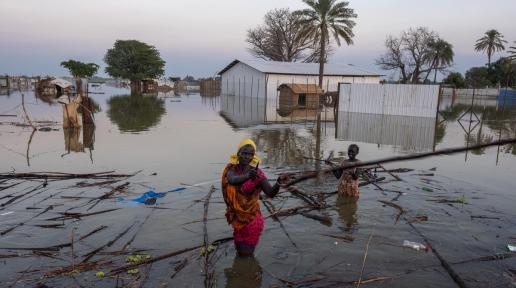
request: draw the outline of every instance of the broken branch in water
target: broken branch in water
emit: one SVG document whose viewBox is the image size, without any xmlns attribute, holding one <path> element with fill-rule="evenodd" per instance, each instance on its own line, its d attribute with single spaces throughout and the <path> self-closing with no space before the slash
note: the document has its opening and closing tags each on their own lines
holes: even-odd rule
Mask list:
<svg viewBox="0 0 516 288">
<path fill-rule="evenodd" d="M 103 200 L 110 198 L 114 193 L 118 192 L 122 193 L 121 192 L 131 183 L 127 182 L 126 183 L 119 185 L 114 188 L 110 191 L 100 196 L 95 199 L 90 200 L 88 203 L 90 203 L 94 201 L 96 201 L 95 203 L 90 206 L 87 210 L 88 211 L 95 207 L 95 206 Z"/>
<path fill-rule="evenodd" d="M 209 264 L 210 253 L 209 248 L 209 242 L 207 229 L 208 209 L 210 201 L 211 196 L 216 189 L 212 184 L 204 203 L 203 224 L 203 235 L 204 257 L 204 287 L 212 287 L 214 283 L 213 284 L 213 279 L 214 271 L 211 271 Z"/>
<path fill-rule="evenodd" d="M 109 275 L 115 275 L 128 269 L 132 269 L 139 266 L 148 264 L 152 263 L 175 256 L 188 252 L 198 249 L 204 245 L 198 245 L 196 246 L 179 250 L 161 255 L 150 259 L 146 259 L 140 262 L 126 265 L 113 269 L 109 273 Z M 210 244 L 215 246 L 222 244 L 229 241 L 233 240 L 233 237 L 218 239 Z"/>
<path fill-rule="evenodd" d="M 134 223 L 129 226 L 123 231 L 117 235 L 111 240 L 105 244 L 82 256 L 86 257 L 81 261 L 81 265 L 83 263 L 85 263 L 97 253 L 107 247 L 108 247 L 112 246 L 115 242 L 127 233 L 136 223 L 135 221 Z"/>
<path fill-rule="evenodd" d="M 344 235 L 338 235 L 332 234 L 320 233 L 318 234 L 324 236 L 339 239 L 348 242 L 353 242 L 354 240 L 354 238 L 350 236 Z"/>
<path fill-rule="evenodd" d="M 63 275 L 67 275 L 73 273 L 78 273 L 91 270 L 96 269 L 101 266 L 104 265 L 111 263 L 111 261 L 94 261 L 96 262 L 79 263 L 81 264 L 72 265 L 64 267 L 48 272 L 43 275 L 43 278 L 50 278 L 59 276 Z"/>
<path fill-rule="evenodd" d="M 392 207 L 398 210 L 399 212 L 397 216 L 396 217 L 396 222 L 398 221 L 401 215 L 405 213 L 405 210 L 400 206 L 399 205 L 389 201 L 381 200 L 377 200 L 380 202 L 384 204 Z"/>
<path fill-rule="evenodd" d="M 170 277 L 170 279 L 174 278 L 188 263 L 188 258 L 185 257 L 179 264 L 174 267 L 174 272 Z"/>
<path fill-rule="evenodd" d="M 22 107 L 25 117 L 29 124 L 33 129 L 34 131 L 37 130 L 37 129 L 32 122 L 29 117 L 25 107 L 24 99 L 24 95 L 22 92 Z"/>
<path fill-rule="evenodd" d="M 108 226 L 103 225 L 101 226 L 100 226 L 96 228 L 90 232 L 79 238 L 79 241 L 81 241 L 98 232 L 108 227 Z"/>
<path fill-rule="evenodd" d="M 373 236 L 374 235 L 375 227 L 376 224 L 374 224 L 371 232 L 369 236 L 368 240 L 366 244 L 363 260 L 362 266 L 358 281 L 357 280 L 356 286 L 357 288 L 359 287 L 361 283 L 367 257 L 368 253 L 368 249 Z"/>
<path fill-rule="evenodd" d="M 110 212 L 122 209 L 120 208 L 112 208 L 114 209 L 110 209 L 98 211 L 90 213 L 77 213 L 63 212 L 59 212 L 64 216 L 61 216 L 53 218 L 45 219 L 48 221 L 66 220 L 71 219 L 78 219 L 83 217 L 96 215 Z"/>
<path fill-rule="evenodd" d="M 29 180 L 38 179 L 57 180 L 78 179 L 103 179 L 124 178 L 128 178 L 133 176 L 140 172 L 140 170 L 132 174 L 112 174 L 116 171 L 106 171 L 108 172 L 86 173 L 74 173 L 52 172 L 43 172 L 21 173 L 0 173 L 0 179 L 25 179 Z"/>
<path fill-rule="evenodd" d="M 279 218 L 276 214 L 277 212 L 273 204 L 266 198 L 260 196 L 260 199 L 270 214 L 270 217 L 272 217 L 274 221 L 278 222 L 280 226 L 280 227 L 287 237 L 294 247 L 298 248 L 296 244 L 290 236 L 283 224 Z"/>
<path fill-rule="evenodd" d="M 332 225 L 332 221 L 330 217 L 326 216 L 322 216 L 305 212 L 301 212 L 297 213 L 307 218 L 309 218 L 318 221 L 322 224 L 327 226 L 331 226 Z"/>
<path fill-rule="evenodd" d="M 453 269 L 450 265 L 440 254 L 432 245 L 427 237 L 418 230 L 412 223 L 408 222 L 407 222 L 414 230 L 414 231 L 422 237 L 430 249 L 439 260 L 441 264 L 442 267 L 446 270 L 449 275 L 459 287 L 463 288 L 467 287 L 465 283 L 459 275 Z"/>
</svg>

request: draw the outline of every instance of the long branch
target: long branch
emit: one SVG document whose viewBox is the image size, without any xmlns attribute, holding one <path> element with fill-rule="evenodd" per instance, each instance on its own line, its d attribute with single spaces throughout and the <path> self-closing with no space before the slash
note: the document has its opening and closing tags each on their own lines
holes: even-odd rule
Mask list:
<svg viewBox="0 0 516 288">
<path fill-rule="evenodd" d="M 488 147 L 501 145 L 512 144 L 516 143 L 516 137 L 511 139 L 506 139 L 484 144 L 480 144 L 467 147 L 460 147 L 443 149 L 438 151 L 421 153 L 402 156 L 398 156 L 381 159 L 362 162 L 357 163 L 348 165 L 344 165 L 332 168 L 326 169 L 321 170 L 321 173 L 326 173 L 335 171 L 340 170 L 344 170 L 367 166 L 379 164 L 410 160 L 426 158 L 434 156 L 443 155 L 449 155 L 467 151 L 479 149 Z M 286 187 L 290 186 L 309 179 L 317 177 L 318 174 L 317 171 L 312 171 L 312 173 L 308 173 L 304 175 L 285 184 Z"/>
</svg>

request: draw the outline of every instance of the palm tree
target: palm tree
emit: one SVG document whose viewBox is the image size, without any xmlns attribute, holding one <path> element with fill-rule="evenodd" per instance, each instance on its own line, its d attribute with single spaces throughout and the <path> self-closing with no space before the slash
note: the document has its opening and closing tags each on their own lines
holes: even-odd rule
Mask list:
<svg viewBox="0 0 516 288">
<path fill-rule="evenodd" d="M 504 43 L 507 43 L 507 41 L 503 40 L 503 35 L 495 29 L 492 29 L 485 32 L 484 37 L 477 40 L 475 46 L 475 50 L 480 52 L 485 51 L 488 57 L 488 67 L 491 67 L 491 57 L 495 52 L 499 51 L 503 51 L 505 48 Z"/>
<path fill-rule="evenodd" d="M 351 19 L 357 17 L 353 9 L 348 8 L 349 2 L 337 2 L 337 0 L 301 0 L 311 8 L 309 8 L 294 12 L 301 17 L 299 21 L 302 28 L 298 37 L 307 37 L 313 40 L 315 45 L 319 41 L 320 52 L 319 59 L 319 85 L 322 89 L 324 69 L 324 65 L 326 58 L 326 50 L 330 40 L 331 34 L 339 47 L 341 44 L 340 39 L 343 38 L 347 45 L 353 44 L 353 39 L 354 35 L 352 29 L 356 23 Z"/>
<path fill-rule="evenodd" d="M 512 60 L 516 60 L 516 45 L 514 46 L 509 47 L 509 49 L 508 53 L 510 54 L 509 58 Z M 516 41 L 513 42 L 516 44 Z"/>
<path fill-rule="evenodd" d="M 453 63 L 454 55 L 453 49 L 453 45 L 444 40 L 440 38 L 437 38 L 429 43 L 429 47 L 430 49 L 428 59 L 430 63 L 430 68 L 424 80 L 426 80 L 433 69 L 435 71 L 434 78 L 434 84 L 436 80 L 437 71 L 441 69 L 445 68 L 449 66 Z"/>
</svg>

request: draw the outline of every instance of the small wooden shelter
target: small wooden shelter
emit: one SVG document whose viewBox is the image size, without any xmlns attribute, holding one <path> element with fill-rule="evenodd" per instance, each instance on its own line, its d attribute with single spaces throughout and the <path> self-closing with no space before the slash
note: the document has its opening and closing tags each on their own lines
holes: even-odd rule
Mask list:
<svg viewBox="0 0 516 288">
<path fill-rule="evenodd" d="M 279 100 L 279 107 L 288 107 L 292 109 L 317 109 L 319 105 L 318 104 L 324 92 L 318 85 L 312 84 L 282 84 L 277 88 L 280 93 Z"/>
</svg>

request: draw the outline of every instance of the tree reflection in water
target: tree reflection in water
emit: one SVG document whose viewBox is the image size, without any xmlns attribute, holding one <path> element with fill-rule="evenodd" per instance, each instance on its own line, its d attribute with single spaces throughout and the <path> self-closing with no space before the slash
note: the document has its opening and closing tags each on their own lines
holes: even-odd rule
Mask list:
<svg viewBox="0 0 516 288">
<path fill-rule="evenodd" d="M 113 123 L 117 125 L 122 132 L 136 132 L 145 131 L 152 127 L 156 126 L 160 121 L 162 116 L 165 112 L 165 105 L 163 100 L 152 96 L 132 95 L 112 96 L 108 101 L 109 108 L 107 112 L 108 116 Z"/>
<path fill-rule="evenodd" d="M 241 288 L 239 287 L 256 288 L 261 287 L 262 281 L 262 269 L 258 261 L 255 257 L 243 257 L 235 256 L 232 267 L 224 269 L 224 273 L 226 277 L 226 288 Z"/>
</svg>

